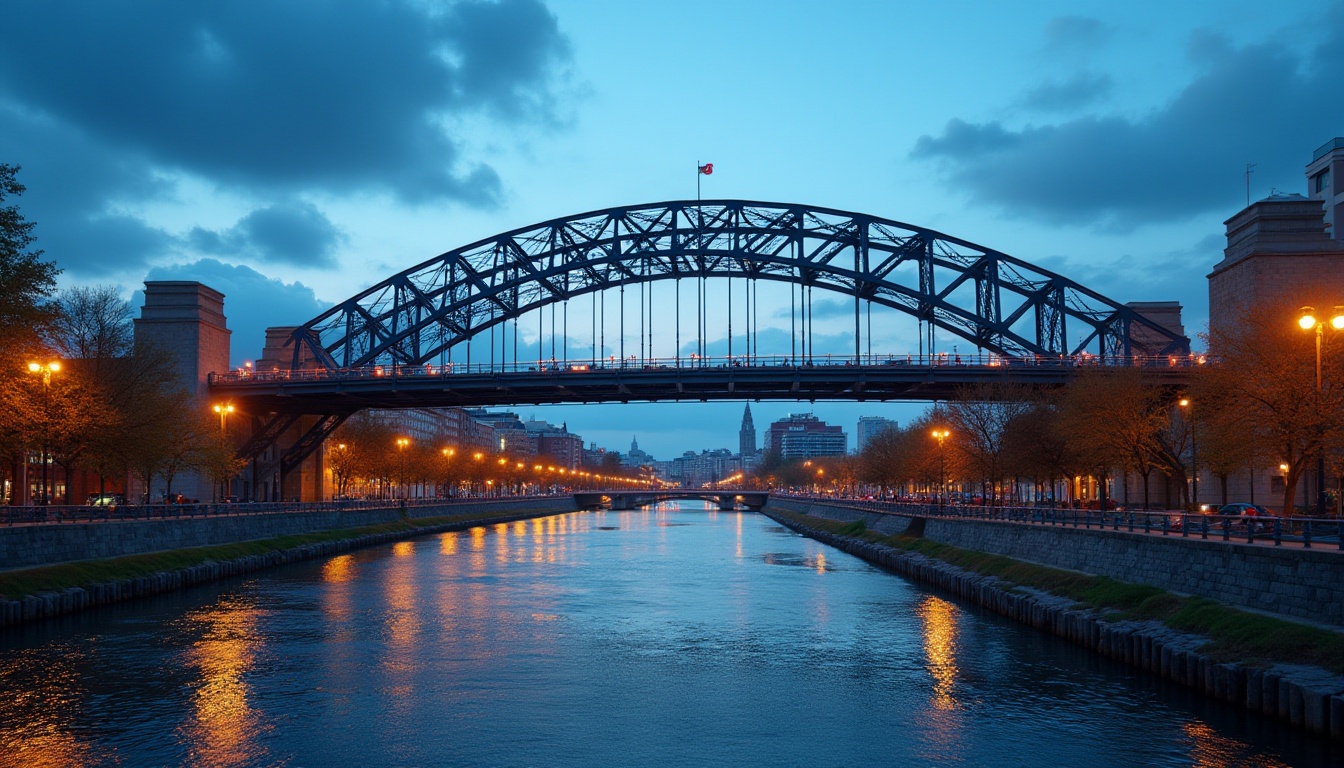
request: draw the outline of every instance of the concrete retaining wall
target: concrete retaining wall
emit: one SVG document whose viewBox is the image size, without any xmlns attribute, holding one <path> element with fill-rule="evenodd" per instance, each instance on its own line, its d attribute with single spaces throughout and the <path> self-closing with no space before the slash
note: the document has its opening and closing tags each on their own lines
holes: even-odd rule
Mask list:
<svg viewBox="0 0 1344 768">
<path fill-rule="evenodd" d="M 863 517 L 870 529 L 889 534 L 922 523 L 924 538 L 969 550 L 996 554 L 1038 564 L 1155 586 L 1168 591 L 1205 597 L 1230 605 L 1344 627 L 1344 553 L 1325 547 L 1310 549 L 1245 544 L 1193 537 L 1148 535 L 1095 528 L 1090 529 L 945 518 L 913 518 L 784 499 L 771 499 L 770 507 L 845 522 Z"/>
<path fill-rule="evenodd" d="M 29 596 L 15 600 L 0 599 L 0 628 L 40 620 L 146 595 L 156 594 L 276 566 L 423 535 L 574 511 L 573 498 L 559 497 L 554 499 L 488 502 L 416 508 L 414 517 L 463 516 L 452 521 L 411 530 L 370 534 L 341 540 L 315 543 L 226 561 L 210 561 L 186 568 Z M 399 519 L 395 508 L 389 519 L 351 525 L 373 524 Z M 508 512 L 516 513 L 486 518 L 474 517 L 486 513 L 500 514 Z M 349 526 L 338 525 L 312 529 L 306 532 Z M 317 525 L 323 518 L 313 517 L 312 524 Z M 110 528 L 123 524 L 99 524 Z M 282 534 L 246 537 L 252 539 Z M 204 522 L 200 521 L 164 521 L 169 522 Z"/>
<path fill-rule="evenodd" d="M 1280 664 L 1264 668 L 1214 662 L 1196 650 L 1207 642 L 1207 638 L 1177 632 L 1157 622 L 1107 621 L 1093 611 L 1074 609 L 1073 601 L 1008 584 L 994 577 L 972 573 L 923 555 L 834 535 L 780 518 L 773 518 L 785 526 L 918 581 L 932 585 L 1021 622 L 1065 638 L 1097 652 L 1193 688 L 1209 696 L 1240 705 L 1251 711 L 1336 739 L 1344 739 L 1344 679 L 1316 668 Z M 773 499 L 765 511 L 788 507 L 810 506 L 790 502 L 778 503 Z"/>
<path fill-rule="evenodd" d="M 400 519 L 402 511 L 398 506 L 377 509 L 283 512 L 200 518 L 0 527 L 0 569 L 25 568 L 79 560 L 100 559 L 174 549 L 208 546 L 326 530 L 352 528 L 390 522 Z M 533 510 L 543 509 L 553 513 L 575 510 L 572 497 L 489 501 L 476 500 L 408 508 L 404 511 L 412 518 L 479 514 L 486 511 Z"/>
</svg>

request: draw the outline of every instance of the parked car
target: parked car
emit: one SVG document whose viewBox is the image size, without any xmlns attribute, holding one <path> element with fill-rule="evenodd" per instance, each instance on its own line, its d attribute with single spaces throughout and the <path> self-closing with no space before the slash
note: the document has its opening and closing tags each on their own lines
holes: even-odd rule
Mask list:
<svg viewBox="0 0 1344 768">
<path fill-rule="evenodd" d="M 1222 515 L 1234 515 L 1248 517 L 1275 517 L 1264 506 L 1249 503 L 1231 503 L 1220 507 L 1215 514 Z"/>
<path fill-rule="evenodd" d="M 125 504 L 124 495 L 117 493 L 89 494 L 86 501 L 86 505 L 99 507 L 108 506 L 117 506 Z"/>
<path fill-rule="evenodd" d="M 1218 515 L 1238 516 L 1244 519 L 1235 522 L 1239 525 L 1243 524 L 1249 529 L 1255 531 L 1263 531 L 1267 529 L 1269 521 L 1276 517 L 1263 506 L 1249 503 L 1232 503 L 1219 508 Z"/>
</svg>

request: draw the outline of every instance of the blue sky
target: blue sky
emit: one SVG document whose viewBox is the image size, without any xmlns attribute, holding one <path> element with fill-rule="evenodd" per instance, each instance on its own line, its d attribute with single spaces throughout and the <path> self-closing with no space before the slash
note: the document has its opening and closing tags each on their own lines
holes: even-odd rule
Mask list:
<svg viewBox="0 0 1344 768">
<path fill-rule="evenodd" d="M 1045 266 L 1122 301 L 1179 300 L 1192 336 L 1207 323 L 1206 273 L 1221 256 L 1224 220 L 1245 205 L 1245 164 L 1256 163 L 1250 195 L 1306 190 L 1303 169 L 1317 145 L 1344 133 L 1344 4 L 1337 2 L 789 2 L 463 2 L 42 2 L 20 0 L 6 4 L 7 42 L 0 50 L 0 161 L 22 165 L 23 206 L 48 257 L 64 269 L 62 284 L 116 284 L 130 297 L 145 279 L 195 279 L 225 292 L 236 363 L 258 356 L 265 326 L 296 324 L 394 273 L 473 240 L 551 218 L 616 205 L 694 197 L 695 161 L 716 163 L 704 195 L 809 204 L 868 213 L 936 229 Z M 621 450 L 633 434 L 660 459 L 691 449 L 734 446 L 741 404 L 564 407 L 523 409 Z M 860 413 L 907 419 L 917 406 L 763 403 L 752 406 L 759 426 L 790 411 L 811 410 L 851 431 Z M 894 352 L 911 352 L 913 333 L 895 328 L 882 342 Z"/>
</svg>

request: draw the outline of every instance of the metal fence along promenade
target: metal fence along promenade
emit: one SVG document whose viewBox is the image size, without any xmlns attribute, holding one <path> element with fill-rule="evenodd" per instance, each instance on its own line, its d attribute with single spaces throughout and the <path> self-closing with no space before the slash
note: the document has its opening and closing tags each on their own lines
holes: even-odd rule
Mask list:
<svg viewBox="0 0 1344 768">
<path fill-rule="evenodd" d="M 1063 507 L 940 505 L 936 503 L 875 501 L 826 496 L 773 494 L 785 497 L 859 510 L 904 516 L 933 517 L 994 521 L 1008 523 L 1106 530 L 1279 546 L 1287 545 L 1303 547 L 1324 546 L 1344 551 L 1344 522 L 1337 518 L 1235 516 L 1191 513 L 1178 511 L 1092 510 Z"/>
</svg>

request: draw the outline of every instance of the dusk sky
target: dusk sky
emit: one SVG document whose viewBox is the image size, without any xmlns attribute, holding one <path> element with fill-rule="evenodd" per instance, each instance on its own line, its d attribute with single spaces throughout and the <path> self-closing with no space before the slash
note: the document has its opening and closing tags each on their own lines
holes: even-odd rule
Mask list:
<svg viewBox="0 0 1344 768">
<path fill-rule="evenodd" d="M 59 2 L 17 0 L 5 4 L 6 42 L 0 49 L 0 161 L 22 166 L 20 204 L 48 257 L 64 270 L 60 285 L 116 285 L 132 298 L 146 279 L 198 280 L 225 293 L 235 364 L 258 357 L 266 326 L 301 324 L 329 306 L 439 253 L 506 230 L 607 206 L 695 198 L 695 162 L 714 162 L 704 196 L 807 204 L 866 213 L 931 228 L 1039 264 L 1121 301 L 1179 300 L 1191 337 L 1207 324 L 1207 275 L 1225 244 L 1223 222 L 1246 204 L 1246 163 L 1255 163 L 1250 196 L 1307 191 L 1303 172 L 1313 150 L 1344 130 L 1344 2 L 1177 2 L 655 2 L 505 0 L 501 2 Z M 743 404 L 521 407 L 521 415 L 565 422 L 588 441 L 625 451 L 633 434 L 659 460 L 702 448 L 734 447 Z M 920 405 L 759 403 L 752 406 L 758 429 L 787 412 L 810 411 L 852 433 L 859 414 L 908 419 Z M 883 352 L 911 353 L 915 336 L 893 334 Z"/>
</svg>

